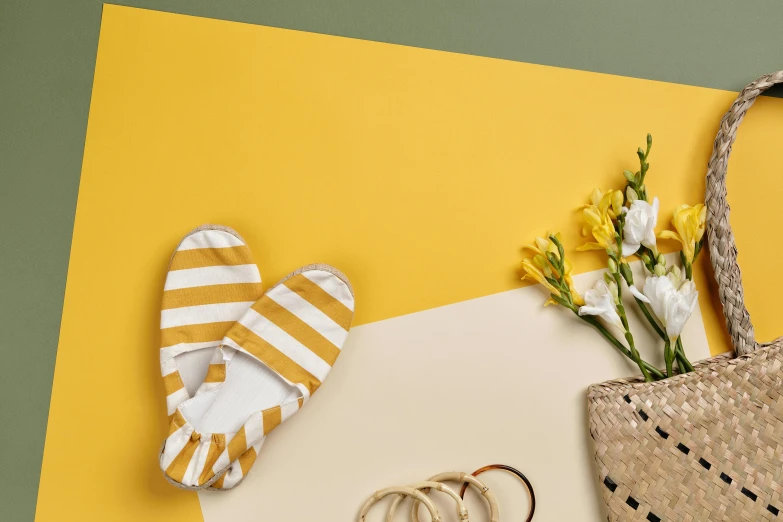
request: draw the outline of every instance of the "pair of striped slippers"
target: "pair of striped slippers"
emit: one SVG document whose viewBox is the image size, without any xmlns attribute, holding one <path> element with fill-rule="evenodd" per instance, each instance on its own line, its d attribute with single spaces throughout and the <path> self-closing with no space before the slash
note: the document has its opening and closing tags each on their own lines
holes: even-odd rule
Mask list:
<svg viewBox="0 0 783 522">
<path fill-rule="evenodd" d="M 353 318 L 354 298 L 350 284 L 342 273 L 327 265 L 308 265 L 294 272 L 263 293 L 259 271 L 245 242 L 238 233 L 228 227 L 205 225 L 189 233 L 180 243 L 171 259 L 162 299 L 160 360 L 170 419 L 169 432 L 160 453 L 160 465 L 168 482 L 185 489 L 231 489 L 242 481 L 255 461 L 266 434 L 297 412 L 324 381 L 341 351 Z"/>
</svg>

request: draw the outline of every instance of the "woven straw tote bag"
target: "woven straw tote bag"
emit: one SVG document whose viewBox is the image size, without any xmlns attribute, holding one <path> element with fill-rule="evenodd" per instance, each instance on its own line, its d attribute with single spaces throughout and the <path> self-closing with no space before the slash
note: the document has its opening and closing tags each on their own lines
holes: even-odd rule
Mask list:
<svg viewBox="0 0 783 522">
<path fill-rule="evenodd" d="M 736 246 L 730 225 L 725 183 L 728 161 L 737 130 L 746 112 L 762 92 L 783 80 L 783 71 L 760 77 L 744 89 L 721 121 L 707 173 L 706 203 L 708 207 L 707 240 L 726 320 L 735 351 L 696 363 L 694 372 L 648 384 L 638 379 L 621 379 L 591 386 L 588 393 L 588 413 L 601 489 L 607 507 L 609 521 L 746 521 L 783 520 L 783 371 L 782 338 L 767 344 L 756 343 L 749 314 L 745 306 Z"/>
</svg>

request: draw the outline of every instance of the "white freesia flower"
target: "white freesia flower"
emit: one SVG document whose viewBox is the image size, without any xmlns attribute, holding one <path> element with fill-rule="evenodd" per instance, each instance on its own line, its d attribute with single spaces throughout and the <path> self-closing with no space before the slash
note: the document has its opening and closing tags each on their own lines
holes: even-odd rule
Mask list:
<svg viewBox="0 0 783 522">
<path fill-rule="evenodd" d="M 598 316 L 608 323 L 623 329 L 623 325 L 616 309 L 616 303 L 617 289 L 616 284 L 612 282 L 608 284 L 603 280 L 598 280 L 592 288 L 586 291 L 584 295 L 585 305 L 580 307 L 578 311 L 580 316 L 589 315 Z"/>
<path fill-rule="evenodd" d="M 698 292 L 693 282 L 687 279 L 683 281 L 679 270 L 674 270 L 663 276 L 647 276 L 642 294 L 634 287 L 629 288 L 632 294 L 644 302 L 649 304 L 655 314 L 662 323 L 670 339 L 674 340 L 679 337 L 686 323 L 692 314 L 697 304 Z"/>
<path fill-rule="evenodd" d="M 673 340 L 679 337 L 686 323 L 695 309 L 697 303 L 698 293 L 693 282 L 687 279 L 670 300 L 667 309 L 666 329 L 669 337 Z"/>
<path fill-rule="evenodd" d="M 666 304 L 669 296 L 675 292 L 674 286 L 671 280 L 668 276 L 653 276 L 646 277 L 645 283 L 642 291 L 644 298 L 641 300 L 649 304 L 655 314 L 665 325 L 666 317 Z"/>
<path fill-rule="evenodd" d="M 625 220 L 623 230 L 623 236 L 622 253 L 623 257 L 627 257 L 637 252 L 642 244 L 654 251 L 656 248 L 656 240 L 655 229 L 657 222 L 659 207 L 659 202 L 657 197 L 655 197 L 651 206 L 647 201 L 639 200 L 633 201 L 630 208 L 625 214 Z"/>
<path fill-rule="evenodd" d="M 650 304 L 650 300 L 640 291 L 633 285 L 629 285 L 629 289 L 632 295 L 645 303 L 646 303 Z"/>
</svg>

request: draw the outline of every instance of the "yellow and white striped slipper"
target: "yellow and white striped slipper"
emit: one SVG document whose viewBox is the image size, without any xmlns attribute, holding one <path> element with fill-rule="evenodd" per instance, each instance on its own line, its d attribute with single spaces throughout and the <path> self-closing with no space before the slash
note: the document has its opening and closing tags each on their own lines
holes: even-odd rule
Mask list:
<svg viewBox="0 0 783 522">
<path fill-rule="evenodd" d="M 354 300 L 352 289 L 344 275 L 328 265 L 309 265 L 294 272 L 264 294 L 226 333 L 221 348 L 228 362 L 224 382 L 197 394 L 180 405 L 173 416 L 168 436 L 160 455 L 160 464 L 167 480 L 184 489 L 228 489 L 237 485 L 246 475 L 255 460 L 266 434 L 299 410 L 324 381 L 341 351 L 353 318 Z"/>
<path fill-rule="evenodd" d="M 167 400 L 168 415 L 172 415 L 180 404 L 195 394 L 216 387 L 225 377 L 225 354 L 219 347 L 225 334 L 262 294 L 261 277 L 250 251 L 242 237 L 231 228 L 215 225 L 202 225 L 185 236 L 172 256 L 164 288 L 161 310 L 161 341 L 160 360 Z"/>
</svg>

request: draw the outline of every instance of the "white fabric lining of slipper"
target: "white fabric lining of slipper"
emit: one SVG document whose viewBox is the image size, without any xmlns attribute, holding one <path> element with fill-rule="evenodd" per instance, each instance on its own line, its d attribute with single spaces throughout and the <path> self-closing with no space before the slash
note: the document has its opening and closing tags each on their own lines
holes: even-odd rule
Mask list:
<svg viewBox="0 0 783 522">
<path fill-rule="evenodd" d="M 198 389 L 205 380 L 210 363 L 217 349 L 219 343 L 215 343 L 213 347 L 204 348 L 181 354 L 175 357 L 175 363 L 189 396 L 193 397 Z"/>
<path fill-rule="evenodd" d="M 203 433 L 232 433 L 238 431 L 252 414 L 302 396 L 301 390 L 289 384 L 255 358 L 237 351 L 227 366 L 225 382 L 215 389 L 200 393 L 182 405 L 181 410 L 183 415 L 190 423 L 196 431 Z M 227 351 L 232 349 L 223 347 Z"/>
</svg>

